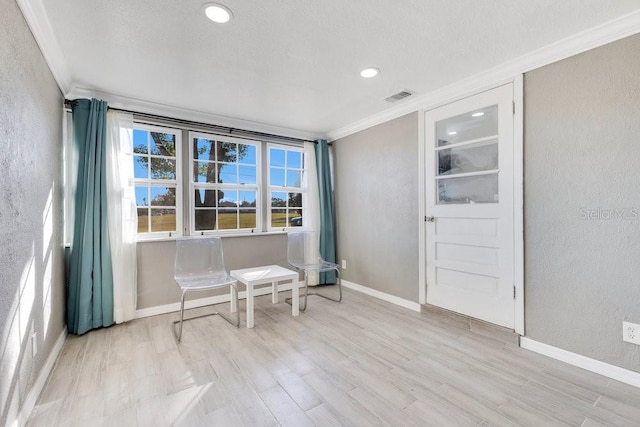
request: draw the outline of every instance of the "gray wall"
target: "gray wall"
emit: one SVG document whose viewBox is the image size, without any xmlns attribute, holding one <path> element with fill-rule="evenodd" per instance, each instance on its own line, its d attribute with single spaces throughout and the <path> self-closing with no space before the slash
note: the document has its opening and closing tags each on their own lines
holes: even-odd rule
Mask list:
<svg viewBox="0 0 640 427">
<path fill-rule="evenodd" d="M 174 272 L 175 241 L 159 241 L 155 242 L 144 242 L 138 243 L 138 295 L 137 308 L 142 309 L 179 302 L 180 298 L 180 292 L 173 278 Z M 223 237 L 223 247 L 226 269 L 229 270 L 274 264 L 288 267 L 286 252 L 287 248 L 286 234 L 264 234 L 255 236 L 229 237 Z M 193 292 L 187 295 L 187 299 L 201 298 L 222 293 L 220 292 Z M 239 284 L 239 290 L 244 290 L 243 286 Z"/>
<path fill-rule="evenodd" d="M 622 320 L 640 323 L 640 176 L 640 36 L 637 35 L 525 74 L 525 286 L 526 334 L 532 339 L 628 369 L 640 371 L 640 346 L 622 342 Z M 618 210 L 625 218 L 613 218 L 599 210 Z"/>
<path fill-rule="evenodd" d="M 333 142 L 334 153 L 337 238 L 337 260 L 347 260 L 347 269 L 343 270 L 343 279 L 418 303 L 418 113 L 412 113 Z"/>
<path fill-rule="evenodd" d="M 0 169 L 3 173 L 0 186 L 0 425 L 9 425 L 16 416 L 64 327 L 64 301 L 62 235 L 62 109 L 63 98 L 14 0 L 0 0 L 0 115 L 0 136 L 3 146 L 0 152 Z M 30 335 L 37 332 L 38 354 L 32 359 Z"/>
</svg>

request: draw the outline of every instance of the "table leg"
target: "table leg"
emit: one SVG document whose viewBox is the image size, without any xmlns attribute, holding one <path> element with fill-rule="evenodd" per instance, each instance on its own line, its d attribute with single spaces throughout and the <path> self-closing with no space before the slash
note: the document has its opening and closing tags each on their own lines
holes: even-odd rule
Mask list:
<svg viewBox="0 0 640 427">
<path fill-rule="evenodd" d="M 247 318 L 247 328 L 254 328 L 254 292 L 253 285 L 247 283 L 246 288 L 246 296 Z"/>
<path fill-rule="evenodd" d="M 272 281 L 272 304 L 274 304 L 278 303 L 278 283 L 274 281 L 273 283 Z"/>
<path fill-rule="evenodd" d="M 299 294 L 300 282 L 294 280 L 292 283 L 292 315 L 295 316 L 299 316 Z"/>
</svg>

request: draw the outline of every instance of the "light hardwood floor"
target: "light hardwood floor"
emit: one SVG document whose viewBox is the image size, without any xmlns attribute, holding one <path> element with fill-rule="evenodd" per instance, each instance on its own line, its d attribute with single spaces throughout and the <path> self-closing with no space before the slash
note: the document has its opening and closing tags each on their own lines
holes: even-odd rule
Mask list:
<svg viewBox="0 0 640 427">
<path fill-rule="evenodd" d="M 252 329 L 235 328 L 216 315 L 185 323 L 182 343 L 176 344 L 169 327 L 176 314 L 151 317 L 88 333 L 80 338 L 70 335 L 28 424 L 34 426 L 160 426 L 164 425 L 205 426 L 298 426 L 381 425 L 404 426 L 510 426 L 515 425 L 640 426 L 640 390 L 516 347 L 509 335 L 501 335 L 477 322 L 466 322 L 431 311 L 415 313 L 352 291 L 346 290 L 343 303 L 338 304 L 311 296 L 308 310 L 295 319 L 290 314 L 290 307 L 283 303 L 272 305 L 269 295 L 256 298 L 256 328 Z M 190 311 L 190 315 L 204 313 L 212 307 Z"/>
</svg>

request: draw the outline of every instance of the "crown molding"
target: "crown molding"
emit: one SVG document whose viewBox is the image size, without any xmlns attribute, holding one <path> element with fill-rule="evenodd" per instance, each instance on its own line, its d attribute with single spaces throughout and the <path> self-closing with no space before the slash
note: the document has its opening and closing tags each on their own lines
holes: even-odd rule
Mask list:
<svg viewBox="0 0 640 427">
<path fill-rule="evenodd" d="M 61 91 L 65 96 L 72 89 L 73 85 L 72 77 L 61 49 L 58 43 L 47 15 L 42 0 L 16 0 L 17 3 L 53 75 Z"/>
<path fill-rule="evenodd" d="M 110 107 L 137 112 L 209 124 L 277 135 L 303 139 L 312 140 L 325 137 L 325 135 L 262 123 L 213 114 L 187 108 L 174 106 L 133 98 L 93 89 L 74 87 L 68 95 L 66 99 L 87 98 L 96 98 L 106 101 Z"/>
<path fill-rule="evenodd" d="M 327 133 L 327 139 L 333 141 L 410 113 L 421 110 L 428 110 L 513 81 L 521 74 L 638 33 L 640 32 L 640 10 L 638 10 L 548 45 L 480 73 L 456 82 L 426 94 L 421 95 L 378 113 Z"/>
</svg>

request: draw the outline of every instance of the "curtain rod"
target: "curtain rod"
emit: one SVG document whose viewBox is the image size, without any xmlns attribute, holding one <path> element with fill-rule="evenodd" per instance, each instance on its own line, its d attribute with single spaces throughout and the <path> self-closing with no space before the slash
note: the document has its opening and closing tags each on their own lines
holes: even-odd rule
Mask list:
<svg viewBox="0 0 640 427">
<path fill-rule="evenodd" d="M 142 113 L 134 111 L 111 107 L 108 107 L 109 110 L 133 114 L 138 117 L 166 121 L 176 124 L 180 124 L 190 126 L 196 126 L 200 127 L 211 128 L 215 130 L 229 133 L 230 136 L 235 133 L 239 136 L 244 135 L 258 137 L 271 138 L 300 143 L 309 142 L 317 144 L 317 141 L 274 134 L 224 126 L 188 120 L 183 119 L 179 119 L 158 115 L 147 113 Z M 74 101 L 65 99 L 65 105 L 70 106 Z"/>
</svg>

